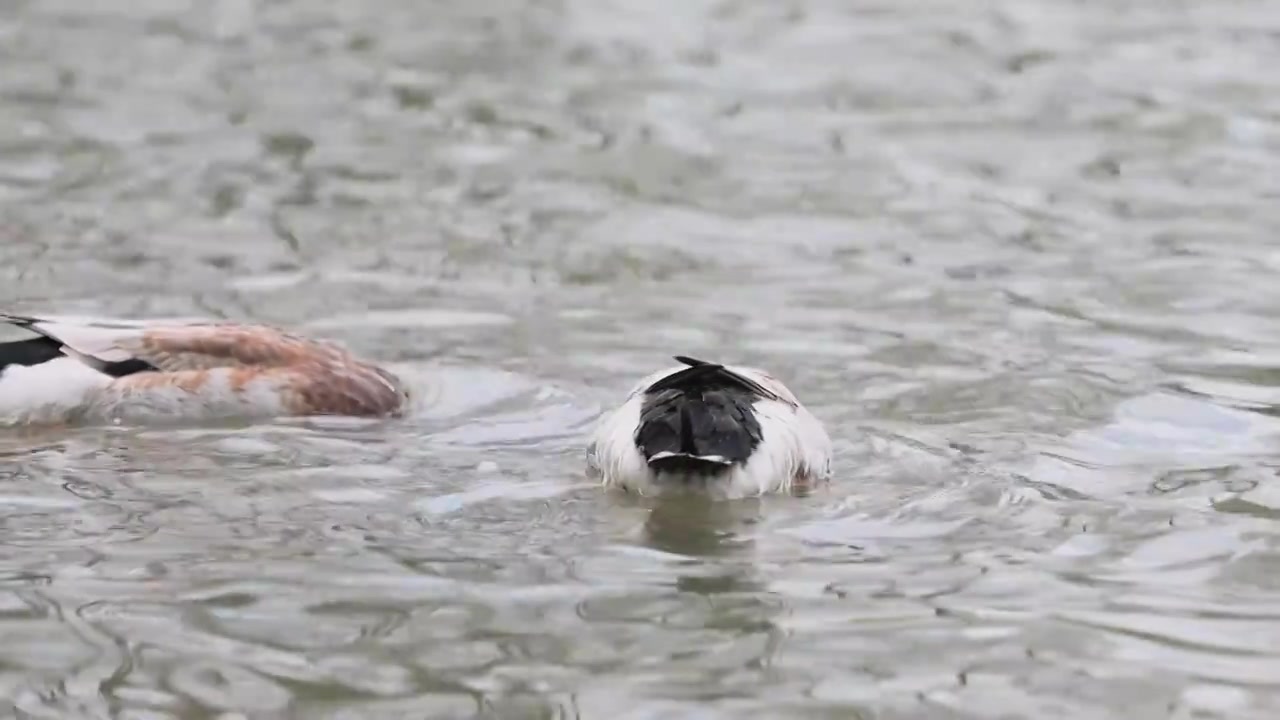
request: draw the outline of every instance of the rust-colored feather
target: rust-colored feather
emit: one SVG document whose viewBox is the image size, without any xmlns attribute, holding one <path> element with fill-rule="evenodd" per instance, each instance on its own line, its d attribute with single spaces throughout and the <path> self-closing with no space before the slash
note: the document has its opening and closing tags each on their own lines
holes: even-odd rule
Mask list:
<svg viewBox="0 0 1280 720">
<path fill-rule="evenodd" d="M 192 326 L 161 327 L 147 330 L 128 349 L 141 359 L 148 361 L 162 371 L 198 369 L 217 367 L 277 367 L 323 359 L 354 361 L 347 351 L 334 343 L 304 338 L 266 326 L 206 325 Z"/>
<path fill-rule="evenodd" d="M 289 412 L 298 415 L 314 415 L 381 416 L 398 414 L 407 400 L 407 394 L 382 373 L 368 366 L 348 365 L 321 369 L 312 365 L 301 365 L 290 375 L 285 386 L 284 403 Z"/>
<path fill-rule="evenodd" d="M 113 383 L 123 392 L 172 387 L 195 395 L 206 391 L 213 376 L 226 380 L 224 392 L 241 397 L 256 387 L 269 387 L 277 394 L 285 412 L 291 415 L 387 416 L 402 413 L 409 396 L 397 377 L 359 359 L 335 343 L 305 338 L 266 326 L 207 325 L 162 327 L 146 330 L 128 350 L 154 366 L 161 372 L 129 375 Z"/>
</svg>

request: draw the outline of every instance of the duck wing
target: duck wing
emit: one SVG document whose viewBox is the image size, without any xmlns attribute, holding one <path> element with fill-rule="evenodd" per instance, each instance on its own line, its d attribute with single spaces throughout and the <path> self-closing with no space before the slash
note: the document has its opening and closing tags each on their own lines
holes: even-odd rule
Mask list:
<svg viewBox="0 0 1280 720">
<path fill-rule="evenodd" d="M 142 321 L 51 316 L 39 317 L 0 313 L 0 322 L 29 330 L 57 345 L 59 352 L 115 377 L 146 371 L 174 372 L 229 367 L 279 367 L 326 360 L 348 360 L 347 352 L 333 343 L 299 337 L 271 327 L 192 319 L 152 320 Z"/>
<path fill-rule="evenodd" d="M 7 343 L 1 346 L 4 356 L 19 364 L 31 365 L 61 357 L 71 357 L 105 374 L 116 377 L 158 369 L 130 349 L 131 342 L 141 336 L 145 323 L 60 316 L 37 317 L 0 312 L 0 322 L 35 333 L 37 338 Z"/>
</svg>

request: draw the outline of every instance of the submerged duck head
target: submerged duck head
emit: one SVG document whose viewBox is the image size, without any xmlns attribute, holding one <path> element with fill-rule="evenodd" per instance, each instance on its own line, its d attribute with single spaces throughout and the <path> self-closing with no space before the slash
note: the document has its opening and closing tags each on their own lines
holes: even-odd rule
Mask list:
<svg viewBox="0 0 1280 720">
<path fill-rule="evenodd" d="M 647 496 L 696 492 L 727 499 L 777 492 L 804 491 L 830 478 L 831 441 L 822 425 L 779 380 L 758 369 L 726 366 L 677 355 L 681 365 L 654 373 L 634 387 L 622 405 L 601 420 L 588 447 L 588 471 L 604 485 Z"/>
</svg>

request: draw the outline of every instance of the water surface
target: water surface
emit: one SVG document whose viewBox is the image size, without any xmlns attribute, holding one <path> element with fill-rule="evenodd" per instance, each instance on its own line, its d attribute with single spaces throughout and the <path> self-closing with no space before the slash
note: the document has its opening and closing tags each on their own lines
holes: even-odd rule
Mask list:
<svg viewBox="0 0 1280 720">
<path fill-rule="evenodd" d="M 0 438 L 0 716 L 19 718 L 1127 718 L 1271 718 L 1280 705 L 1280 179 L 1280 8 L 1273 3 L 944 2 L 531 0 L 462 2 L 247 0 L 115 3 L 14 0 L 0 14 L 0 304 L 21 310 L 88 314 L 197 315 L 276 322 L 341 340 L 405 373 L 424 402 L 400 422 L 280 422 L 241 427 L 9 431 Z M 838 482 L 819 495 L 714 505 L 642 503 L 601 493 L 582 477 L 583 436 L 601 409 L 674 353 L 764 365 L 786 379 L 836 437 Z"/>
</svg>

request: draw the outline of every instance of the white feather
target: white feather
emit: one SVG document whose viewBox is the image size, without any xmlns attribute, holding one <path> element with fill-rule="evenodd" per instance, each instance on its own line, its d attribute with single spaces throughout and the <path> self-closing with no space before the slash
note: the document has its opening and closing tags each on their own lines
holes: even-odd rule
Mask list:
<svg viewBox="0 0 1280 720">
<path fill-rule="evenodd" d="M 621 407 L 605 416 L 596 428 L 588 450 L 588 471 L 598 477 L 606 487 L 614 486 L 627 487 L 637 483 L 646 484 L 653 479 L 644 458 L 634 443 L 634 433 L 640 419 L 642 400 L 637 391 L 633 391 L 629 398 Z"/>
<path fill-rule="evenodd" d="M 0 424 L 43 424 L 61 422 L 79 410 L 102 389 L 110 383 L 111 378 L 70 357 L 62 357 L 33 366 L 9 365 L 0 372 Z"/>
<path fill-rule="evenodd" d="M 669 451 L 663 451 L 652 454 L 651 461 L 655 461 L 663 459 L 676 457 L 695 458 L 700 461 L 727 465 L 733 464 L 730 459 L 721 455 L 692 455 L 688 453 L 684 453 Z"/>
<path fill-rule="evenodd" d="M 230 376 L 234 370 L 230 368 L 215 368 L 208 371 L 206 381 L 193 392 L 176 385 L 140 388 L 111 384 L 92 394 L 84 409 L 84 416 L 95 421 L 114 420 L 131 423 L 144 423 L 169 420 L 173 421 L 264 418 L 277 416 L 285 412 L 277 383 L 269 378 L 260 378 L 249 382 L 238 392 L 232 390 Z"/>
</svg>

